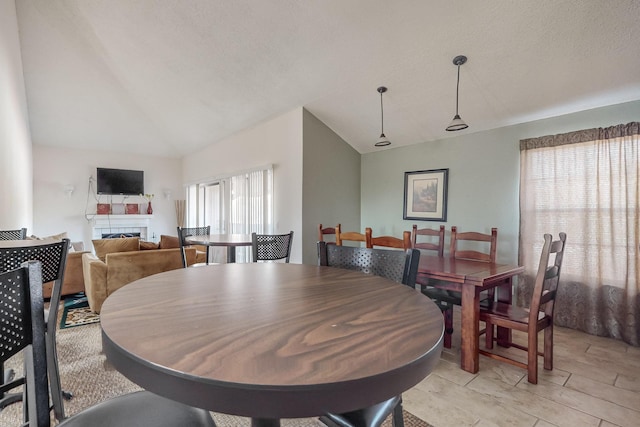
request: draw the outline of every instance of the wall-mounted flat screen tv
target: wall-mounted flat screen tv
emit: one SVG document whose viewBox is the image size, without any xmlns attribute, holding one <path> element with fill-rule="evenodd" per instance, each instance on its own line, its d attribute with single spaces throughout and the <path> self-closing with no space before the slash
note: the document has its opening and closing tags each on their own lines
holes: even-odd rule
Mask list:
<svg viewBox="0 0 640 427">
<path fill-rule="evenodd" d="M 103 168 L 97 168 L 97 174 L 96 178 L 97 184 L 97 193 L 109 195 L 135 195 L 144 194 L 144 171 Z"/>
</svg>

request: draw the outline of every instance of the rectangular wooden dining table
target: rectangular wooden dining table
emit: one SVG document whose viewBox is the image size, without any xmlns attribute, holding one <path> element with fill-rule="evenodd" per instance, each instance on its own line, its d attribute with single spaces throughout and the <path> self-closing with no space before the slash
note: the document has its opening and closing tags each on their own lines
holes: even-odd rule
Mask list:
<svg viewBox="0 0 640 427">
<path fill-rule="evenodd" d="M 421 254 L 416 283 L 420 285 L 428 285 L 461 293 L 461 368 L 471 373 L 477 373 L 479 368 L 479 326 L 480 292 L 492 288 L 498 288 L 498 301 L 511 303 L 513 277 L 524 272 L 524 266 L 501 264 L 426 255 Z M 497 336 L 498 344 L 508 347 L 511 341 L 510 330 L 498 327 Z M 430 282 L 429 279 L 438 279 Z"/>
</svg>

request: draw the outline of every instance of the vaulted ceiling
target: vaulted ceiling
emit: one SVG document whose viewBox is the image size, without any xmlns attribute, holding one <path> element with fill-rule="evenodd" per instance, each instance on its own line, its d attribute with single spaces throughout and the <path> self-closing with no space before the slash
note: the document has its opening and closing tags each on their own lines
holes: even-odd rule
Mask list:
<svg viewBox="0 0 640 427">
<path fill-rule="evenodd" d="M 372 152 L 381 127 L 379 85 L 389 87 L 384 96 L 384 129 L 394 148 L 629 101 L 640 100 L 640 0 L 561 0 L 414 0 L 269 0 L 16 0 L 19 31 L 33 144 L 80 148 L 96 148 L 179 157 L 302 105 L 361 153 Z M 453 134 L 445 131 L 455 112 L 456 69 L 451 60 L 461 53 L 469 58 L 460 71 L 460 113 L 470 128 Z"/>
</svg>

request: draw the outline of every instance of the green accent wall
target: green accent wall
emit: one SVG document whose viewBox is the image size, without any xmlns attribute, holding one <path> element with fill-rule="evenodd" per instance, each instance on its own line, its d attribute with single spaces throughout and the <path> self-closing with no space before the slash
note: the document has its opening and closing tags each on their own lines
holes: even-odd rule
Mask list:
<svg viewBox="0 0 640 427">
<path fill-rule="evenodd" d="M 401 236 L 403 230 L 410 230 L 415 222 L 420 228 L 436 228 L 443 223 L 447 230 L 445 248 L 448 248 L 449 230 L 455 224 L 460 231 L 490 232 L 491 227 L 498 227 L 498 260 L 507 263 L 516 263 L 518 258 L 519 212 L 519 143 L 521 139 L 568 132 L 597 127 L 604 127 L 640 120 L 640 100 L 511 126 L 483 132 L 472 133 L 468 132 L 445 139 L 371 153 L 362 155 L 361 202 L 361 227 L 372 227 L 374 235 L 388 235 Z M 448 213 L 446 222 L 403 220 L 404 172 L 437 169 L 449 168 Z M 473 118 L 465 117 L 473 130 Z"/>
</svg>

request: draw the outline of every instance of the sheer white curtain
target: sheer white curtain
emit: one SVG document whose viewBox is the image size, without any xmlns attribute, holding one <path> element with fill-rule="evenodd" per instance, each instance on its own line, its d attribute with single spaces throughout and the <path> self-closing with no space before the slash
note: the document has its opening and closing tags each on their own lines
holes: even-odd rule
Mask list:
<svg viewBox="0 0 640 427">
<path fill-rule="evenodd" d="M 637 320 L 640 313 L 639 275 L 640 271 L 640 221 L 639 206 L 640 184 L 639 172 L 640 164 L 640 123 L 635 123 L 531 139 L 521 141 L 520 220 L 520 263 L 526 267 L 527 274 L 518 291 L 519 302 L 524 303 L 529 300 L 531 280 L 528 274 L 534 272 L 542 245 L 543 233 L 551 233 L 556 237 L 561 230 L 568 234 L 556 311 L 556 323 L 593 334 L 618 338 L 635 345 L 640 345 L 640 324 Z"/>
<path fill-rule="evenodd" d="M 187 216 L 189 226 L 211 226 L 212 233 L 232 234 L 271 233 L 273 228 L 273 176 L 272 167 L 267 167 L 209 180 L 205 182 L 191 185 L 187 188 Z M 239 247 L 236 252 L 236 262 L 250 262 L 250 247 Z M 212 248 L 214 262 L 223 262 L 226 258 L 226 248 Z"/>
</svg>

